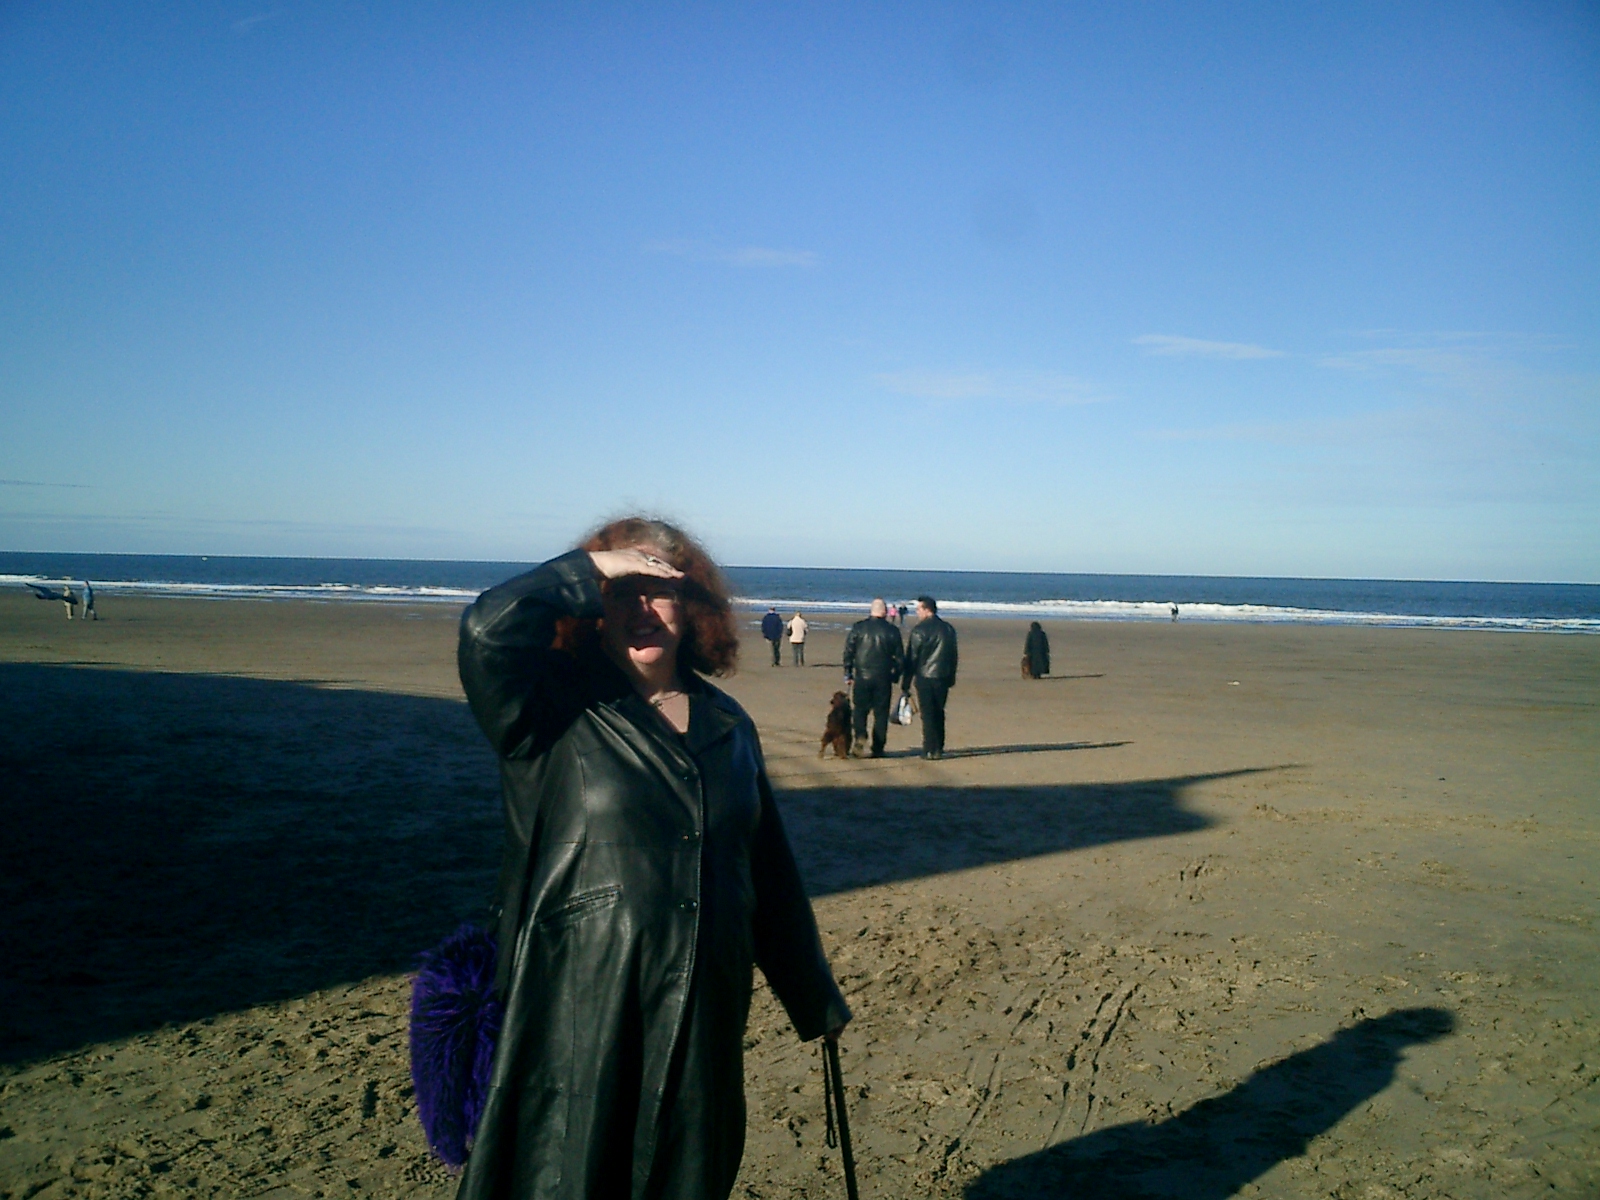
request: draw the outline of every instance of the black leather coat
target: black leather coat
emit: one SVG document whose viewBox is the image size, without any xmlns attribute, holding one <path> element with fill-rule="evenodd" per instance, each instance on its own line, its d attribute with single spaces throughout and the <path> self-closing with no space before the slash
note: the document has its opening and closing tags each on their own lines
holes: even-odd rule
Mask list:
<svg viewBox="0 0 1600 1200">
<path fill-rule="evenodd" d="M 902 671 L 903 645 L 899 631 L 884 618 L 870 617 L 853 625 L 845 639 L 842 662 L 844 674 L 863 684 L 884 683 L 891 686 L 900 678 Z"/>
<path fill-rule="evenodd" d="M 486 1106 L 458 1194 L 463 1198 L 727 1197 L 739 1168 L 744 1136 L 742 1045 L 755 965 L 759 965 L 804 1040 L 847 1021 L 848 1011 L 831 975 L 771 791 L 754 725 L 732 698 L 694 677 L 687 735 L 676 735 L 606 659 L 551 649 L 558 617 L 599 617 L 601 595 L 588 555 L 576 551 L 484 593 L 463 617 L 458 665 L 471 708 L 501 758 L 507 845 L 499 885 L 500 982 L 506 1010 Z"/>
<path fill-rule="evenodd" d="M 953 686 L 956 680 L 958 656 L 956 630 L 946 622 L 936 616 L 931 616 L 915 624 L 907 639 L 904 674 L 904 685 L 908 690 L 914 679 L 920 678 Z"/>
<path fill-rule="evenodd" d="M 1035 677 L 1047 676 L 1050 671 L 1050 648 L 1047 634 L 1035 622 L 1027 634 L 1025 642 L 1025 653 L 1029 661 L 1031 671 Z"/>
</svg>

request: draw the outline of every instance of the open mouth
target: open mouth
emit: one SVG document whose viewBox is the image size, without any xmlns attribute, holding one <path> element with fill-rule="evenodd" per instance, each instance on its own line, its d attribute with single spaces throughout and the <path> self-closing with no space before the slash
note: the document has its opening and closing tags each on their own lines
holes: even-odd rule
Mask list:
<svg viewBox="0 0 1600 1200">
<path fill-rule="evenodd" d="M 665 627 L 659 622 L 636 622 L 630 621 L 626 627 L 626 633 L 630 644 L 636 645 L 643 644 L 652 644 L 658 641 L 665 632 Z"/>
</svg>

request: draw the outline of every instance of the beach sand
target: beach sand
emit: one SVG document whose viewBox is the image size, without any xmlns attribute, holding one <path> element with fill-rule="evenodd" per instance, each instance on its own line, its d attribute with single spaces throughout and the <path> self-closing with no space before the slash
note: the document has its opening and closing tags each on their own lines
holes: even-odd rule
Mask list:
<svg viewBox="0 0 1600 1200">
<path fill-rule="evenodd" d="M 843 1044 L 863 1196 L 1511 1197 L 1600 1195 L 1600 966 L 1595 930 L 1600 879 L 1600 638 L 1398 629 L 1083 623 L 1050 624 L 1055 676 L 1021 680 L 1022 623 L 965 620 L 946 761 L 913 758 L 919 729 L 893 729 L 885 760 L 817 759 L 827 698 L 838 686 L 842 621 L 814 622 L 806 668 L 772 668 L 754 630 L 730 690 L 754 715 L 836 971 L 857 1015 Z M 487 904 L 499 847 L 496 768 L 462 704 L 454 670 L 455 611 L 441 606 L 100 598 L 104 621 L 67 623 L 59 606 L 0 595 L 0 756 L 4 759 L 0 1060 L 0 1197 L 451 1195 L 451 1176 L 427 1154 L 410 1100 L 404 1016 L 414 955 Z M 759 982 L 747 1043 L 749 1138 L 738 1196 L 843 1196 L 837 1153 L 824 1146 L 820 1064 Z"/>
</svg>

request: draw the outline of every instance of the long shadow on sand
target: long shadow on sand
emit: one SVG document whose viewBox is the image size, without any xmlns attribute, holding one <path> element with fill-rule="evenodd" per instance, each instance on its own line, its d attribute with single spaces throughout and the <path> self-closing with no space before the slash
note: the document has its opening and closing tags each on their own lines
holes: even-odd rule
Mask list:
<svg viewBox="0 0 1600 1200">
<path fill-rule="evenodd" d="M 1439 1008 L 1411 1008 L 1364 1020 L 1335 1034 L 1330 1040 L 1261 1069 L 1229 1093 L 1201 1102 L 1168 1120 L 1153 1124 L 1129 1123 L 1110 1127 L 992 1168 L 966 1189 L 967 1200 L 1059 1200 L 1090 1196 L 1118 1200 L 1152 1200 L 1164 1196 L 1186 1200 L 1223 1200 L 1282 1161 L 1303 1154 L 1310 1140 L 1325 1132 L 1355 1108 L 1392 1084 L 1405 1047 L 1437 1040 L 1454 1030 L 1454 1016 Z"/>
<path fill-rule="evenodd" d="M 485 903 L 495 869 L 500 823 L 495 764 L 463 703 L 234 678 L 5 664 L 0 667 L 0 772 L 5 794 L 0 853 L 0 962 L 0 1061 L 12 1061 L 396 970 Z"/>
<path fill-rule="evenodd" d="M 1008 744 L 947 749 L 943 752 L 943 758 L 948 760 L 1006 755 L 1105 749 L 1111 749 L 1129 745 L 1127 741 L 1107 742 L 1076 742 Z M 918 747 L 884 752 L 884 758 L 920 758 L 922 753 Z"/>
<path fill-rule="evenodd" d="M 461 702 L 237 678 L 0 664 L 0 912 L 0 1013 L 0 1062 L 30 1059 L 172 1022 L 186 1021 L 411 967 L 417 955 L 464 919 L 481 915 L 492 891 L 500 843 L 498 776 L 493 757 Z M 813 895 L 1116 841 L 1185 833 L 1209 822 L 1183 805 L 1183 789 L 1212 775 L 1117 784 L 1005 788 L 825 788 L 784 793 L 784 815 Z"/>
<path fill-rule="evenodd" d="M 1015 744 L 947 749 L 942 753 L 945 760 L 994 756 L 999 755 L 1063 752 L 1117 748 L 1130 744 L 1126 741 L 1104 742 L 1076 742 Z M 885 750 L 881 757 L 885 759 L 919 759 L 923 756 L 920 747 L 909 747 L 893 750 Z"/>
<path fill-rule="evenodd" d="M 1194 785 L 1277 769 L 1251 768 L 1235 771 L 1109 783 L 1055 785 L 938 787 L 922 786 L 811 787 L 780 792 L 783 817 L 810 893 L 814 896 L 1118 842 L 1178 835 L 1208 828 L 1214 821 L 1185 805 L 1185 792 Z M 1075 744 L 1044 749 L 1094 748 Z M 996 753 L 1028 748 L 1000 747 Z"/>
</svg>

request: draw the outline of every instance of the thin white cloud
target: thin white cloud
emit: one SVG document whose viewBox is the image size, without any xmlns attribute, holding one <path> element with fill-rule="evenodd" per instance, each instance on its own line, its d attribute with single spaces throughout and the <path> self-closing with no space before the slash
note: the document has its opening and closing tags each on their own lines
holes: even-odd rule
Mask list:
<svg viewBox="0 0 1600 1200">
<path fill-rule="evenodd" d="M 41 481 L 14 479 L 0 479 L 0 486 L 44 488 L 85 489 L 92 486 L 78 483 Z"/>
<path fill-rule="evenodd" d="M 1011 403 L 1036 403 L 1066 405 L 1094 403 L 1105 398 L 1080 378 L 1058 373 L 1017 371 L 969 371 L 965 372 L 905 370 L 874 374 L 873 379 L 879 386 L 897 394 L 924 400 L 951 402 L 975 400 Z"/>
<path fill-rule="evenodd" d="M 1172 335 L 1148 334 L 1133 339 L 1134 344 L 1144 346 L 1150 354 L 1164 356 L 1189 356 L 1231 360 L 1253 360 L 1284 357 L 1285 353 L 1253 344 L 1215 341 Z"/>
<path fill-rule="evenodd" d="M 693 250 L 693 244 L 685 239 L 667 239 L 647 242 L 641 247 L 646 253 L 689 257 Z"/>
<path fill-rule="evenodd" d="M 1558 370 L 1549 356 L 1565 347 L 1543 336 L 1449 331 L 1427 333 L 1382 330 L 1353 333 L 1367 344 L 1314 359 L 1318 367 L 1355 376 L 1343 410 L 1333 395 L 1323 397 L 1324 411 L 1198 427 L 1151 430 L 1146 436 L 1166 442 L 1254 444 L 1281 473 L 1282 486 L 1355 502 L 1415 505 L 1480 502 L 1594 503 L 1600 496 L 1600 477 L 1592 465 L 1600 459 L 1600 375 L 1568 366 Z"/>
<path fill-rule="evenodd" d="M 1411 381 L 1481 399 L 1507 399 L 1533 396 L 1552 397 L 1575 390 L 1593 396 L 1594 378 L 1557 375 L 1541 367 L 1548 354 L 1565 348 L 1553 339 L 1532 335 L 1452 332 L 1412 333 L 1381 331 L 1368 336 L 1382 336 L 1390 345 L 1329 354 L 1317 359 L 1317 365 L 1328 369 L 1372 375 L 1386 375 L 1398 382 Z"/>
<path fill-rule="evenodd" d="M 994 387 L 991 377 L 981 373 L 957 373 L 909 370 L 876 374 L 873 378 L 879 385 L 897 394 L 924 399 L 955 400 L 993 396 Z"/>
<path fill-rule="evenodd" d="M 1485 502 L 1592 503 L 1600 500 L 1600 487 L 1590 465 L 1600 444 L 1600 429 L 1558 425 L 1545 421 L 1510 421 L 1484 407 L 1437 404 L 1316 418 L 1231 423 L 1205 428 L 1156 430 L 1148 434 L 1153 440 L 1182 443 L 1227 443 L 1255 447 L 1255 476 L 1244 472 L 1238 485 L 1250 490 L 1268 482 L 1277 495 L 1341 504 L 1433 507 Z"/>
<path fill-rule="evenodd" d="M 1413 427 L 1420 418 L 1413 412 L 1386 410 L 1375 412 L 1316 418 L 1230 422 L 1210 426 L 1156 429 L 1146 435 L 1156 441 L 1184 442 L 1249 443 L 1305 447 L 1363 445 Z"/>
<path fill-rule="evenodd" d="M 1336 335 L 1410 346 L 1434 346 L 1449 345 L 1474 346 L 1484 350 L 1505 354 L 1525 352 L 1546 352 L 1574 348 L 1554 335 L 1518 331 L 1490 330 L 1434 330 L 1422 331 L 1397 328 L 1374 328 L 1336 331 Z"/>
<path fill-rule="evenodd" d="M 232 22 L 232 29 L 235 34 L 241 36 L 247 34 L 261 24 L 272 20 L 281 15 L 281 10 L 273 10 L 267 12 L 250 15 Z"/>
<path fill-rule="evenodd" d="M 1490 377 L 1497 380 L 1506 378 L 1510 373 L 1504 364 L 1494 362 L 1480 354 L 1441 347 L 1392 347 L 1383 349 L 1360 350 L 1325 356 L 1318 360 L 1318 365 L 1330 369 L 1363 372 L 1391 369 L 1398 369 L 1460 384 L 1477 384 Z"/>
<path fill-rule="evenodd" d="M 777 268 L 794 267 L 810 269 L 818 265 L 818 256 L 815 251 L 757 246 L 715 247 L 685 239 L 667 239 L 646 243 L 643 248 L 646 253 L 667 255 L 687 258 L 697 261 L 717 262 L 742 268 Z"/>
<path fill-rule="evenodd" d="M 749 246 L 736 249 L 719 256 L 719 260 L 741 267 L 797 267 L 810 268 L 817 265 L 817 254 L 808 250 L 791 250 Z"/>
</svg>

